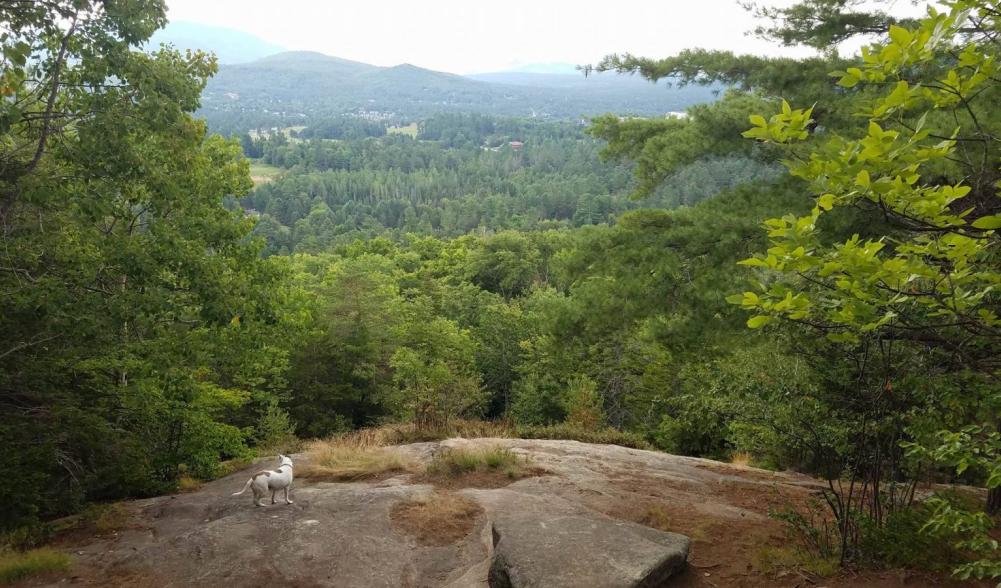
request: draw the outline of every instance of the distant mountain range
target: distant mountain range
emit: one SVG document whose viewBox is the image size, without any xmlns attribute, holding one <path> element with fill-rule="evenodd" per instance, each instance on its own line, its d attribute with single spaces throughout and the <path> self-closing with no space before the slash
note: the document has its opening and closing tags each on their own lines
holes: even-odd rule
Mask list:
<svg viewBox="0 0 1001 588">
<path fill-rule="evenodd" d="M 155 49 L 162 43 L 168 43 L 181 50 L 198 49 L 214 52 L 217 56 L 220 64 L 232 64 L 249 62 L 278 53 L 286 51 L 288 49 L 267 42 L 251 34 L 234 29 L 181 21 L 172 21 L 166 27 L 155 32 L 147 46 Z"/>
<path fill-rule="evenodd" d="M 629 115 L 660 116 L 673 111 L 681 111 L 694 104 L 714 100 L 719 88 L 692 86 L 682 88 L 670 87 L 665 83 L 654 84 L 638 78 L 610 73 L 591 76 L 525 72 L 502 72 L 462 76 L 425 69 L 410 64 L 382 67 L 311 52 L 285 52 L 242 64 L 223 65 L 204 91 L 202 113 L 216 131 L 227 133 L 282 126 L 306 126 L 329 117 L 347 115 L 373 120 L 410 121 L 438 112 L 474 112 L 499 115 L 556 118 L 579 118 L 607 112 Z"/>
<path fill-rule="evenodd" d="M 654 116 L 683 110 L 692 104 L 714 100 L 717 87 L 668 87 L 667 83 L 653 84 L 636 77 L 608 73 L 585 76 L 569 63 L 523 64 L 510 71 L 460 76 L 406 64 L 382 67 L 312 52 L 288 51 L 243 31 L 180 21 L 174 22 L 155 34 L 146 47 L 155 48 L 166 42 L 179 49 L 202 49 L 217 53 L 221 69 L 204 90 L 202 113 L 214 130 L 225 133 L 242 132 L 259 128 L 306 126 L 331 117 L 354 116 L 376 121 L 407 122 L 439 112 L 474 112 L 497 115 L 554 118 L 578 118 L 608 112 L 630 115 Z"/>
<path fill-rule="evenodd" d="M 570 63 L 563 63 L 558 62 L 554 63 L 535 63 L 515 65 L 503 71 L 508 72 L 533 73 L 542 74 L 554 74 L 577 75 L 577 65 Z"/>
<path fill-rule="evenodd" d="M 598 73 L 593 72 L 586 77 L 581 71 L 570 74 L 525 72 L 516 71 L 505 71 L 466 75 L 470 79 L 497 84 L 564 89 L 597 92 L 617 92 L 626 91 L 644 93 L 654 88 L 667 89 L 665 84 L 656 85 L 640 77 L 628 75 L 622 75 L 610 72 Z"/>
</svg>

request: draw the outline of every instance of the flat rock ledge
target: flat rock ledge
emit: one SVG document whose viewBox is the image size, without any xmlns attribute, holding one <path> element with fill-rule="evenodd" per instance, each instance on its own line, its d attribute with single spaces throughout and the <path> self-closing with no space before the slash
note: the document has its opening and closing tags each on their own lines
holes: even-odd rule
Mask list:
<svg viewBox="0 0 1001 588">
<path fill-rule="evenodd" d="M 645 468 L 659 457 L 651 452 L 565 442 L 479 439 L 401 446 L 396 449 L 422 460 L 438 451 L 461 445 L 506 446 L 550 472 L 546 475 L 523 479 L 501 488 L 466 488 L 455 491 L 477 502 L 484 509 L 467 536 L 451 545 L 424 545 L 395 525 L 391 517 L 394 505 L 433 493 L 436 489 L 405 474 L 381 481 L 348 483 L 299 482 L 292 492 L 295 504 L 254 508 L 248 496 L 232 497 L 255 467 L 212 482 L 190 493 L 132 502 L 133 522 L 114 536 L 97 537 L 72 547 L 75 563 L 73 576 L 52 584 L 62 586 L 301 586 L 441 588 L 632 588 L 671 586 L 671 576 L 684 570 L 690 547 L 689 538 L 614 518 L 596 510 L 588 498 L 618 499 L 608 478 Z"/>
<path fill-rule="evenodd" d="M 577 508 L 557 498 L 534 496 L 513 490 L 501 489 L 488 491 L 465 491 L 487 509 L 492 525 L 492 555 L 488 578 L 489 588 L 570 588 L 585 585 L 606 588 L 652 588 L 666 585 L 669 578 L 685 568 L 690 546 L 688 537 L 609 518 Z"/>
</svg>

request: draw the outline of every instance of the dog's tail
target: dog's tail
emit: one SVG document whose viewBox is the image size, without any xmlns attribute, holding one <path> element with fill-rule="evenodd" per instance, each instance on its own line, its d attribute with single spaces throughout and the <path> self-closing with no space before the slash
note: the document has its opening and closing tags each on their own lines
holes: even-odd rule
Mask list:
<svg viewBox="0 0 1001 588">
<path fill-rule="evenodd" d="M 253 476 L 247 482 L 241 491 L 232 494 L 232 496 L 236 496 L 241 495 L 250 487 L 254 480 Z"/>
</svg>

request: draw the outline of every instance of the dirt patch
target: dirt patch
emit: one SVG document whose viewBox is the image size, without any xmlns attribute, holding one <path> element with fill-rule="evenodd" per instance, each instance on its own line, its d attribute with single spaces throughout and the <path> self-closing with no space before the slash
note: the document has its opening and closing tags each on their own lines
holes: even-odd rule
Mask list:
<svg viewBox="0 0 1001 588">
<path fill-rule="evenodd" d="M 731 481 L 727 481 L 720 484 L 714 493 L 721 501 L 752 512 L 767 516 L 792 509 L 803 509 L 814 499 L 819 496 L 819 490 L 781 484 Z"/>
<path fill-rule="evenodd" d="M 806 570 L 798 563 L 762 565 L 764 556 L 770 553 L 792 553 L 784 524 L 775 520 L 745 520 L 723 519 L 685 506 L 643 499 L 630 500 L 624 497 L 602 511 L 610 516 L 666 531 L 687 534 L 693 541 L 687 570 L 672 580 L 671 586 L 682 588 L 756 588 L 762 586 L 801 588 L 821 586 L 832 588 L 864 587 L 873 588 L 906 588 L 914 586 L 936 586 L 946 588 L 958 588 L 962 586 L 980 586 L 986 588 L 989 583 L 969 583 L 956 580 L 945 574 L 927 574 L 902 570 L 874 571 L 839 571 L 835 576 L 823 577 Z"/>
<path fill-rule="evenodd" d="M 696 484 L 635 475 L 620 477 L 610 480 L 616 491 L 612 496 L 596 495 L 587 501 L 592 507 L 610 516 L 665 531 L 685 534 L 693 540 L 687 571 L 673 579 L 672 585 L 684 588 L 752 588 L 761 586 L 794 587 L 824 586 L 830 588 L 866 587 L 879 588 L 922 586 L 956 587 L 965 586 L 988 586 L 988 583 L 963 582 L 942 574 L 930 574 L 905 570 L 847 570 L 825 577 L 811 572 L 799 563 L 777 562 L 770 554 L 794 555 L 795 547 L 783 522 L 769 517 L 769 513 L 803 506 L 816 496 L 818 485 L 800 484 L 798 480 L 762 480 L 761 472 L 747 471 L 747 479 L 730 479 L 745 473 L 722 465 L 718 468 L 705 468 L 728 476 L 715 483 Z"/>
<path fill-rule="evenodd" d="M 476 519 L 483 513 L 483 509 L 470 499 L 450 492 L 437 491 L 423 498 L 401 502 L 393 506 L 389 514 L 394 530 L 415 538 L 419 544 L 433 546 L 446 546 L 457 542 L 467 536 L 475 528 Z"/>
<path fill-rule="evenodd" d="M 640 499 L 625 501 L 617 500 L 606 508 L 600 509 L 603 513 L 611 517 L 636 523 L 663 531 L 670 532 L 681 532 L 677 530 L 676 517 L 677 513 L 672 513 L 670 508 L 663 503 Z"/>
</svg>

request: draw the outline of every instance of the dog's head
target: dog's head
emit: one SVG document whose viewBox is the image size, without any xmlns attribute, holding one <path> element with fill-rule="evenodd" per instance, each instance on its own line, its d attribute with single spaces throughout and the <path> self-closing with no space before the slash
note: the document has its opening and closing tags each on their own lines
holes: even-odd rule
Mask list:
<svg viewBox="0 0 1001 588">
<path fill-rule="evenodd" d="M 279 457 L 279 467 L 287 465 L 291 467 L 293 464 L 292 459 L 288 456 L 279 454 L 278 459 Z"/>
</svg>

